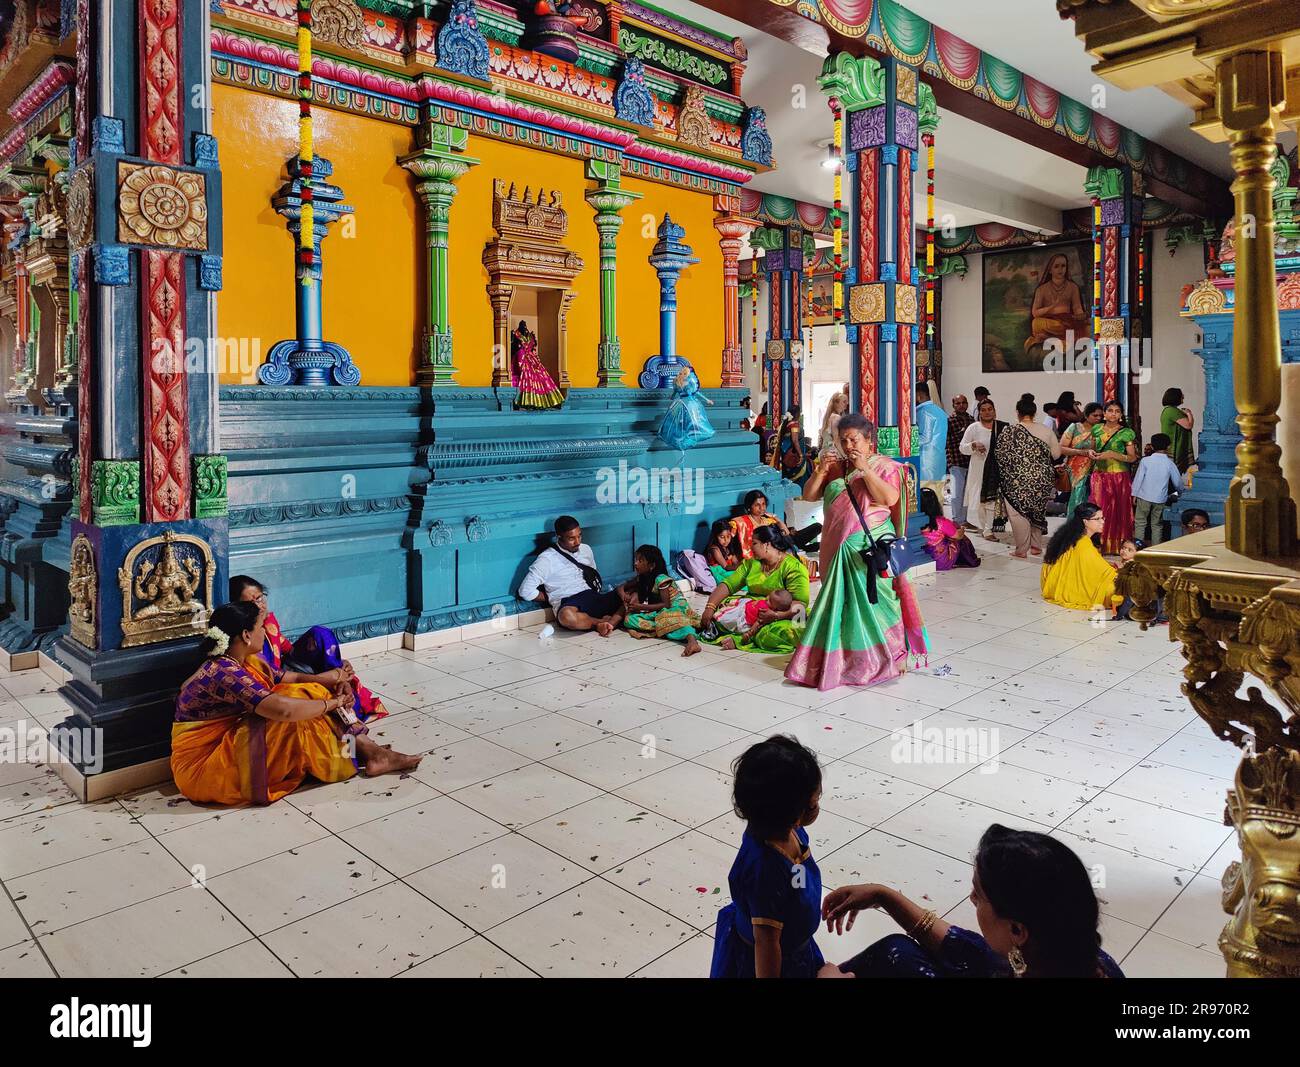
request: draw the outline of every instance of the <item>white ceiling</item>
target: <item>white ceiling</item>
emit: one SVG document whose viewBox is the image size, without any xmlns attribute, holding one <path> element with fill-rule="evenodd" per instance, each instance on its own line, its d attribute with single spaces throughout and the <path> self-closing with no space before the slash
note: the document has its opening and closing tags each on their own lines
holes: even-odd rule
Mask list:
<svg viewBox="0 0 1300 1067">
<path fill-rule="evenodd" d="M 1094 109 L 1219 176 L 1231 179 L 1232 173 L 1226 146 L 1214 143 L 1188 129 L 1193 117 L 1191 110 L 1156 88 L 1125 92 L 1098 78 L 1092 71 L 1093 62 L 1074 33 L 1074 21 L 1061 18 L 1050 0 L 905 0 L 904 7 L 1046 84 Z M 1103 106 L 1093 106 L 1094 92 L 1104 91 Z"/>
<path fill-rule="evenodd" d="M 1059 211 L 1089 203 L 1083 190 L 1084 168 L 943 109 L 936 144 L 936 212 L 941 217 L 946 211 L 956 227 L 992 221 L 1050 233 L 1060 229 Z M 749 54 L 743 92 L 747 103 L 765 107 L 778 169 L 754 178 L 749 188 L 826 205 L 832 197 L 832 173 L 820 165 L 827 151 L 818 145 L 832 135 L 831 115 L 815 83 L 824 59 L 687 0 L 655 0 L 657 6 L 745 41 Z M 1090 103 L 1098 81 L 1091 71 L 1092 61 L 1073 34 L 1073 23 L 1059 19 L 1051 0 L 904 0 L 910 9 L 1071 97 Z M 1188 129 L 1191 112 L 1155 88 L 1127 93 L 1106 84 L 1105 114 L 1221 176 L 1231 176 L 1226 146 L 1211 143 Z M 918 172 L 915 209 L 918 220 L 925 219 L 924 172 Z"/>
</svg>

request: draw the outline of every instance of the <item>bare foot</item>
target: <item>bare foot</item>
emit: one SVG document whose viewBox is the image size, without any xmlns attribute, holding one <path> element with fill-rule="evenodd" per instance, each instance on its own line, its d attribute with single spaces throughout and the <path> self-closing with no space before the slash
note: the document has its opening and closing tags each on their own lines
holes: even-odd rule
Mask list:
<svg viewBox="0 0 1300 1067">
<path fill-rule="evenodd" d="M 1034 555 L 1042 555 L 1042 549 L 1038 548 L 1032 548 L 1032 546 L 1029 550 L 1029 554 Z"/>
<path fill-rule="evenodd" d="M 736 643 L 732 637 L 725 637 L 719 643 L 721 648 L 728 650 L 736 650 Z"/>
<path fill-rule="evenodd" d="M 995 535 L 987 533 L 982 533 L 982 537 L 986 540 L 997 543 L 998 539 Z"/>
<path fill-rule="evenodd" d="M 692 634 L 686 639 L 685 646 L 682 656 L 687 657 L 697 654 L 702 650 L 696 636 Z"/>
<path fill-rule="evenodd" d="M 1025 559 L 1028 557 L 1024 554 L 1013 551 L 1009 553 L 1012 557 L 1021 559 Z"/>
<path fill-rule="evenodd" d="M 364 771 L 367 777 L 372 777 L 392 773 L 397 773 L 414 770 L 420 763 L 424 755 L 408 755 L 394 751 L 387 747 L 381 747 L 369 754 L 365 762 Z"/>
<path fill-rule="evenodd" d="M 609 637 L 614 628 L 612 623 L 604 619 L 600 619 L 595 626 L 596 632 L 603 637 Z"/>
</svg>

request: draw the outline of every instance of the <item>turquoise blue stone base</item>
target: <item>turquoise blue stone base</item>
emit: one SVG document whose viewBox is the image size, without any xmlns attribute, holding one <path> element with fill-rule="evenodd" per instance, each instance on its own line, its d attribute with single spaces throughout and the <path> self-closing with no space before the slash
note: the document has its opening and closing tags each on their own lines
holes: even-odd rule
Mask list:
<svg viewBox="0 0 1300 1067">
<path fill-rule="evenodd" d="M 249 574 L 269 587 L 271 606 L 290 635 L 316 624 L 331 625 L 343 641 L 444 629 L 537 609 L 514 594 L 535 553 L 551 541 L 554 518 L 566 513 L 577 517 L 607 579 L 620 580 L 631 574 L 634 547 L 654 543 L 670 558 L 683 548 L 703 549 L 712 520 L 736 514 L 746 491 L 761 487 L 777 514 L 797 489 L 772 469 L 756 463 L 753 433 L 740 429 L 742 390 L 705 390 L 717 436 L 685 454 L 666 447 L 655 433 L 671 399 L 666 391 L 622 388 L 570 389 L 564 407 L 545 411 L 513 410 L 511 390 L 485 388 L 294 388 L 224 387 L 221 392 L 222 449 L 229 457 L 230 574 Z M 620 464 L 626 472 L 658 470 L 676 494 L 639 494 L 635 476 L 619 478 Z"/>
</svg>

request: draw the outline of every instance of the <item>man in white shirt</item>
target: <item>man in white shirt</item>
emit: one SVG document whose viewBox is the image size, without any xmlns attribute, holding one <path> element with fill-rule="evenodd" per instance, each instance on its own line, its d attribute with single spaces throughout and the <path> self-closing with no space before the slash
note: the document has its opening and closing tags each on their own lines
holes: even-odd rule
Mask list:
<svg viewBox="0 0 1300 1067">
<path fill-rule="evenodd" d="M 607 636 L 622 622 L 626 608 L 617 590 L 604 591 L 592 550 L 582 542 L 582 530 L 576 518 L 565 515 L 555 521 L 556 544 L 541 552 L 530 567 L 518 590 L 519 599 L 548 603 L 553 607 L 557 624 L 567 629 L 578 631 L 596 630 L 601 636 Z"/>
</svg>

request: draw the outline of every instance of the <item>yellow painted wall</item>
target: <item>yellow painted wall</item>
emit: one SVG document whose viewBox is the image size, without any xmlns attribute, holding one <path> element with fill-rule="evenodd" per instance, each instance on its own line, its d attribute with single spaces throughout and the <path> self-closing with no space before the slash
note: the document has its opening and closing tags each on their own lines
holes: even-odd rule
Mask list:
<svg viewBox="0 0 1300 1067">
<path fill-rule="evenodd" d="M 570 223 L 565 245 L 580 256 L 585 264 L 572 285 L 577 294 L 568 316 L 568 370 L 572 386 L 587 387 L 596 385 L 597 347 L 599 340 L 599 277 L 598 238 L 591 209 L 583 199 L 586 187 L 583 160 L 541 152 L 510 142 L 472 135 L 465 153 L 481 161 L 460 179 L 449 222 L 450 310 L 458 385 L 483 386 L 491 384 L 494 342 L 492 312 L 486 291 L 489 276 L 482 263 L 483 251 L 496 235 L 492 225 L 493 181 L 499 176 L 516 182 L 521 194 L 527 185 L 535 194 L 539 185 L 549 192 L 559 190 Z"/>
<path fill-rule="evenodd" d="M 409 175 L 394 160 L 413 149 L 413 129 L 338 111 L 314 109 L 315 150 L 334 164 L 332 180 L 344 190 L 344 202 L 356 207 L 352 237 L 343 237 L 346 218 L 334 223 L 324 241 L 324 338 L 344 345 L 361 371 L 363 386 L 410 385 L 413 379 L 414 349 L 423 313 L 423 227 Z M 246 337 L 259 339 L 263 358 L 275 342 L 294 336 L 293 244 L 284 219 L 273 211 L 269 200 L 285 181 L 284 162 L 297 151 L 297 103 L 231 86 L 213 85 L 214 131 L 219 140 L 223 187 L 224 288 L 218 295 L 218 331 L 223 338 Z M 222 383 L 244 381 L 237 368 L 221 374 Z"/>
<path fill-rule="evenodd" d="M 320 108 L 315 110 L 316 150 L 334 163 L 334 179 L 356 210 L 354 236 L 343 238 L 340 220 L 324 241 L 325 338 L 345 345 L 362 374 L 362 385 L 410 385 L 414 379 L 414 352 L 424 318 L 423 224 L 409 175 L 394 160 L 413 149 L 414 131 L 395 124 Z M 259 338 L 263 357 L 273 343 L 294 334 L 292 245 L 283 219 L 271 209 L 270 198 L 284 181 L 283 164 L 297 147 L 297 106 L 292 102 L 230 86 L 214 85 L 214 131 L 219 139 L 223 173 L 224 287 L 218 297 L 219 331 L 224 338 Z M 587 202 L 583 161 L 480 136 L 471 136 L 466 154 L 481 160 L 459 183 L 450 219 L 450 302 L 457 380 L 464 387 L 491 384 L 494 338 L 481 253 L 494 236 L 491 219 L 494 177 L 560 191 L 569 217 L 568 246 L 585 260 L 568 320 L 569 376 L 574 387 L 595 386 L 600 323 L 598 234 Z M 721 260 L 710 195 L 625 177 L 623 186 L 644 196 L 625 210 L 618 246 L 618 316 L 625 384 L 632 387 L 644 361 L 659 350 L 658 282 L 647 260 L 665 210 L 687 230 L 685 239 L 701 262 L 683 272 L 678 289 L 678 352 L 691 360 L 706 387 L 719 384 L 723 341 Z M 243 380 L 235 368 L 221 375 L 223 383 Z"/>
<path fill-rule="evenodd" d="M 719 386 L 721 373 L 721 353 L 724 341 L 722 286 L 722 258 L 710 195 L 625 177 L 623 187 L 644 196 L 624 211 L 624 225 L 618 241 L 618 304 L 621 359 L 627 385 L 633 386 L 645 360 L 659 352 L 659 290 L 657 276 L 647 261 L 656 240 L 655 232 L 666 210 L 686 231 L 684 239 L 700 262 L 684 270 L 678 284 L 677 353 L 690 360 L 705 387 Z"/>
</svg>

